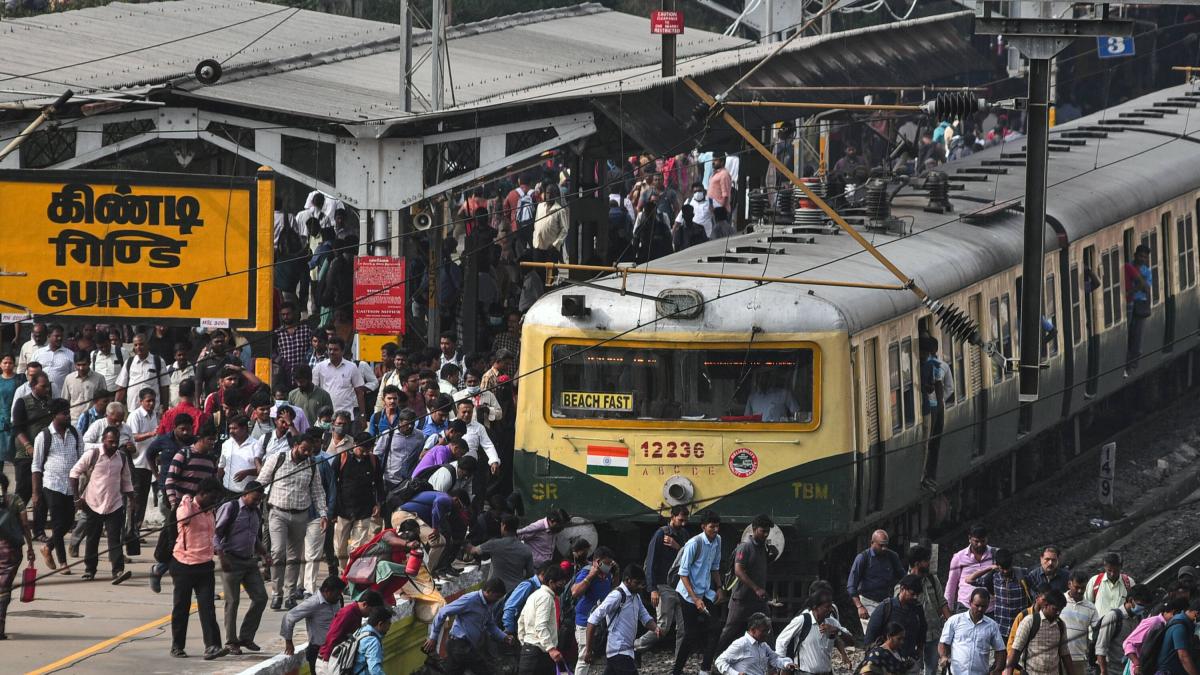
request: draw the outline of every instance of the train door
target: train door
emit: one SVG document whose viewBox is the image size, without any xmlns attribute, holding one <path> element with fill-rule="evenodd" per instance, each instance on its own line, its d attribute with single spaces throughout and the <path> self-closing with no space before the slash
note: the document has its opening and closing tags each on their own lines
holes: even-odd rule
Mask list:
<svg viewBox="0 0 1200 675">
<path fill-rule="evenodd" d="M 1083 278 L 1081 282 L 1083 289 L 1083 297 L 1084 333 L 1087 341 L 1087 379 L 1085 387 L 1085 395 L 1090 397 L 1095 395 L 1097 391 L 1099 370 L 1099 339 L 1095 325 L 1094 296 L 1094 290 L 1092 279 L 1096 279 L 1096 254 L 1094 245 L 1085 247 L 1083 254 Z"/>
<path fill-rule="evenodd" d="M 1173 224 L 1171 211 L 1162 215 L 1158 239 L 1161 246 L 1161 252 L 1156 251 L 1155 254 L 1161 262 L 1159 266 L 1162 276 L 1162 297 L 1164 309 L 1164 323 L 1162 351 L 1167 352 L 1174 351 L 1176 311 L 1172 280 L 1171 228 Z M 1158 279 L 1154 279 L 1156 290 L 1158 286 Z"/>
<path fill-rule="evenodd" d="M 988 413 L 988 398 L 989 392 L 985 384 L 983 372 L 983 356 L 981 350 L 978 346 L 971 346 L 969 350 L 970 356 L 970 389 L 975 401 L 974 437 L 973 452 L 974 457 L 982 456 L 986 450 L 987 425 Z M 970 296 L 968 303 L 968 312 L 975 325 L 982 327 L 982 295 L 977 293 Z"/>
<path fill-rule="evenodd" d="M 862 516 L 882 509 L 884 493 L 885 451 L 881 438 L 879 418 L 878 363 L 878 338 L 869 338 L 865 342 L 855 362 L 856 371 L 855 380 L 862 383 L 860 409 L 865 417 L 863 446 L 860 451 L 859 462 L 861 480 L 858 493 L 857 511 Z"/>
</svg>

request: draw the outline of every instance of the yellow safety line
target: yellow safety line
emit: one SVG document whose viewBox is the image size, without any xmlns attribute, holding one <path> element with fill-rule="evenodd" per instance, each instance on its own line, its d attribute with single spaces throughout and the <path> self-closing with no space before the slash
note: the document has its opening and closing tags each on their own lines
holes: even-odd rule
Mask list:
<svg viewBox="0 0 1200 675">
<path fill-rule="evenodd" d="M 146 631 L 154 629 L 171 622 L 171 615 L 169 614 L 163 617 L 129 630 L 114 637 L 100 642 L 52 663 L 27 673 L 25 675 L 44 675 L 80 660 L 126 640 Z M 193 603 L 188 614 L 196 611 L 198 605 Z"/>
</svg>

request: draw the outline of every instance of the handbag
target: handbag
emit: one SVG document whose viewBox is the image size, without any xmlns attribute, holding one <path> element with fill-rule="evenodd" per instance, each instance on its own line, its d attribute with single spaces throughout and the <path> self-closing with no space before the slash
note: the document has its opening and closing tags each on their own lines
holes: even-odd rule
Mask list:
<svg viewBox="0 0 1200 675">
<path fill-rule="evenodd" d="M 1137 318 L 1149 318 L 1151 315 L 1151 303 L 1149 299 L 1135 299 L 1132 304 L 1132 313 Z"/>
<path fill-rule="evenodd" d="M 32 602 L 35 598 L 36 583 L 38 576 L 37 571 L 32 563 L 23 571 L 21 594 L 20 599 L 22 603 L 27 603 Z"/>
<path fill-rule="evenodd" d="M 377 565 L 380 559 L 379 555 L 362 555 L 351 564 L 346 573 L 346 582 L 358 585 L 372 585 L 375 581 L 375 573 Z"/>
</svg>

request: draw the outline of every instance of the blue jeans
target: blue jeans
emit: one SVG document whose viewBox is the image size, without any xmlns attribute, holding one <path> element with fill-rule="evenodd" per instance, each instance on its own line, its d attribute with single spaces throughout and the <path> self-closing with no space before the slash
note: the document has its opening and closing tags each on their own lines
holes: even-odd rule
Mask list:
<svg viewBox="0 0 1200 675">
<path fill-rule="evenodd" d="M 939 661 L 938 644 L 938 640 L 932 640 L 925 643 L 923 651 L 923 671 L 924 675 L 938 675 L 938 665 Z M 922 671 L 921 663 L 915 664 L 911 672 L 916 675 L 920 675 Z"/>
</svg>

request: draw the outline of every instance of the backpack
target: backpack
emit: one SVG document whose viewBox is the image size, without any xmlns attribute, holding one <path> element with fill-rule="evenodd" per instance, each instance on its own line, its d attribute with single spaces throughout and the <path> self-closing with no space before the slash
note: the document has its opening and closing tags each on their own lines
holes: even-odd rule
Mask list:
<svg viewBox="0 0 1200 675">
<path fill-rule="evenodd" d="M 51 426 L 47 426 L 40 433 L 45 450 L 47 457 L 51 451 L 52 445 Z M 72 425 L 68 424 L 67 427 L 68 432 L 75 440 L 77 450 L 83 451 L 81 438 L 79 432 Z"/>
<path fill-rule="evenodd" d="M 88 462 L 86 471 L 82 472 L 78 480 L 78 492 L 76 496 L 80 498 L 85 494 L 95 467 L 98 461 L 99 456 L 103 451 L 100 449 L 93 449 L 91 458 Z M 121 457 L 121 474 L 122 478 L 129 469 L 126 454 L 123 450 L 119 450 L 115 454 Z"/>
<path fill-rule="evenodd" d="M 266 481 L 263 485 L 268 492 L 275 481 L 275 477 L 279 469 L 279 467 L 283 462 L 283 458 L 286 458 L 287 453 L 276 453 L 276 457 L 281 458 L 276 460 Z M 310 486 L 316 475 L 317 471 L 316 462 L 310 458 L 309 464 L 310 474 Z"/>
<path fill-rule="evenodd" d="M 359 645 L 362 640 L 368 637 L 379 639 L 376 635 L 367 631 L 360 631 L 359 633 L 343 640 L 333 647 L 330 654 L 329 661 L 331 667 L 330 671 L 338 675 L 352 675 L 359 650 Z"/>
<path fill-rule="evenodd" d="M 270 433 L 265 433 L 261 438 L 261 447 L 260 449 L 264 456 L 265 456 L 267 449 L 272 442 L 274 437 L 274 430 Z M 290 449 L 295 446 L 296 441 L 295 437 L 290 433 L 286 435 L 288 448 Z"/>
<path fill-rule="evenodd" d="M 1158 658 L 1165 640 L 1166 634 L 1171 622 L 1169 621 L 1152 629 L 1146 634 L 1138 651 L 1139 673 L 1156 673 L 1158 668 Z"/>
<path fill-rule="evenodd" d="M 440 465 L 428 467 L 410 478 L 402 482 L 390 491 L 386 498 L 386 502 L 395 508 L 409 501 L 414 497 L 422 492 L 434 490 L 428 479 L 439 469 L 450 467 L 453 461 Z"/>
<path fill-rule="evenodd" d="M 286 216 L 279 239 L 275 244 L 275 254 L 289 258 L 299 257 L 304 251 L 302 249 L 307 249 L 307 244 L 301 238 L 294 226 L 294 219 L 290 216 Z"/>
<path fill-rule="evenodd" d="M 1090 590 L 1090 599 L 1093 603 L 1097 596 L 1102 583 L 1106 575 L 1103 573 L 1098 573 L 1093 579 L 1092 586 Z M 1121 572 L 1120 578 L 1127 592 L 1133 585 L 1131 578 L 1127 575 Z"/>
<path fill-rule="evenodd" d="M 799 630 L 797 630 L 787 644 L 785 655 L 796 663 L 800 648 L 809 634 L 813 626 L 813 617 L 811 613 L 806 611 L 802 615 L 802 624 Z"/>
<path fill-rule="evenodd" d="M 1031 629 L 1026 644 L 1018 650 L 1014 645 L 1014 650 L 1018 654 L 1017 659 L 1020 663 L 1023 671 L 1028 672 L 1027 662 L 1028 650 L 1029 645 L 1035 638 L 1040 630 L 1041 618 L 1041 612 L 1034 611 L 1029 619 L 1032 621 Z M 1061 619 L 1056 619 L 1055 622 L 1059 631 L 1059 645 L 1056 649 L 1060 648 L 1065 638 L 1065 627 Z"/>
<path fill-rule="evenodd" d="M 516 209 L 516 222 L 519 229 L 523 230 L 532 227 L 536 219 L 536 206 L 534 202 L 532 190 L 522 192 L 520 188 L 516 188 L 519 196 Z"/>
<path fill-rule="evenodd" d="M 607 656 L 607 645 L 611 621 L 622 611 L 631 597 L 622 589 L 619 586 L 613 590 L 620 594 L 621 599 L 615 610 L 608 614 L 602 616 L 599 623 L 597 623 L 592 636 L 592 644 L 596 645 L 590 649 L 594 657 L 598 652 L 597 647 L 603 648 L 604 652 L 604 656 Z M 641 598 L 636 598 L 639 602 Z"/>
<path fill-rule="evenodd" d="M 691 540 L 681 546 L 668 570 L 667 577 L 667 584 L 673 588 L 679 584 L 680 578 L 680 569 L 683 552 L 686 547 Z"/>
<path fill-rule="evenodd" d="M 222 538 L 227 538 L 229 533 L 236 521 L 241 509 L 241 498 L 238 497 L 227 502 L 232 504 L 232 516 L 223 528 L 217 532 Z"/>
<path fill-rule="evenodd" d="M 143 382 L 148 384 L 157 391 L 157 387 L 156 383 L 159 377 L 165 374 L 162 364 L 162 360 L 160 356 L 156 354 L 151 354 L 155 368 L 156 375 L 155 375 Z M 131 356 L 126 359 L 121 372 L 128 373 L 130 367 L 136 356 Z M 129 382 L 127 386 L 132 388 L 135 383 Z M 127 378 L 132 376 L 127 374 Z"/>
</svg>

